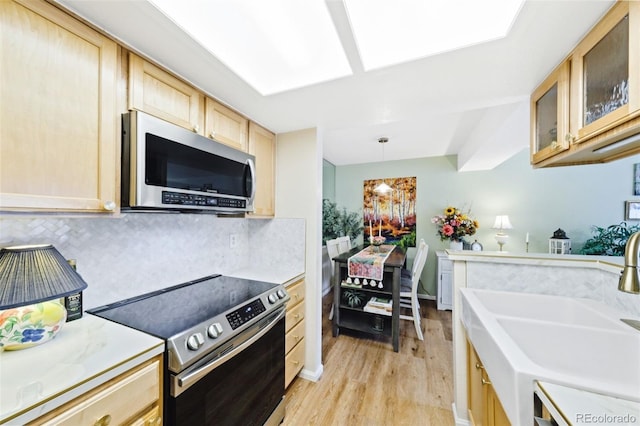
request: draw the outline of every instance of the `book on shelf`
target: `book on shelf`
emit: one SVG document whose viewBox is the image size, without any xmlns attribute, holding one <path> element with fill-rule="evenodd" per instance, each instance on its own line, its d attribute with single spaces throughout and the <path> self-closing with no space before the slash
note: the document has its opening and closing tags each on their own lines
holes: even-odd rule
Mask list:
<svg viewBox="0 0 640 426">
<path fill-rule="evenodd" d="M 371 306 L 375 306 L 378 307 L 391 309 L 392 305 L 392 301 L 389 299 L 376 297 L 372 297 L 368 302 Z"/>
<path fill-rule="evenodd" d="M 392 312 L 392 306 L 390 300 L 377 298 L 374 297 L 367 302 L 363 309 L 366 312 L 379 314 L 384 315 L 391 316 Z"/>
</svg>

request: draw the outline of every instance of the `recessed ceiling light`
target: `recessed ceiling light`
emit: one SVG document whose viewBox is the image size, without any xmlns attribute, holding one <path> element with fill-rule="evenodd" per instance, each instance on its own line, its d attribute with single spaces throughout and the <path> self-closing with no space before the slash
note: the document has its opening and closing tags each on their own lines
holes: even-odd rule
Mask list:
<svg viewBox="0 0 640 426">
<path fill-rule="evenodd" d="M 524 0 L 380 0 L 343 0 L 365 71 L 406 62 L 504 37 L 510 29 L 523 4 Z"/>
<path fill-rule="evenodd" d="M 325 2 L 321 0 L 180 0 L 148 0 L 241 78 L 263 95 L 268 95 L 339 78 L 353 74 Z"/>
</svg>

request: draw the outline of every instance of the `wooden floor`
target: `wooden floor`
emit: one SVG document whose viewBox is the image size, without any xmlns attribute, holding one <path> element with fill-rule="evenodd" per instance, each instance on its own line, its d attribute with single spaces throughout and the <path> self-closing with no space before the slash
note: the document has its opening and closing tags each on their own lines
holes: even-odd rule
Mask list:
<svg viewBox="0 0 640 426">
<path fill-rule="evenodd" d="M 370 426 L 427 425 L 442 426 L 454 424 L 451 408 L 453 400 L 452 332 L 450 311 L 437 311 L 435 301 L 421 301 L 422 325 L 425 341 L 418 340 L 412 321 L 400 321 L 400 348 L 398 353 L 393 352 L 390 338 L 376 338 L 369 335 L 342 331 L 337 338 L 332 337 L 331 323 L 328 316 L 332 301 L 332 292 L 323 298 L 323 334 L 322 343 L 324 372 L 318 383 L 296 378 L 286 392 L 286 416 L 283 424 L 287 426 L 316 425 L 365 425 Z"/>
</svg>

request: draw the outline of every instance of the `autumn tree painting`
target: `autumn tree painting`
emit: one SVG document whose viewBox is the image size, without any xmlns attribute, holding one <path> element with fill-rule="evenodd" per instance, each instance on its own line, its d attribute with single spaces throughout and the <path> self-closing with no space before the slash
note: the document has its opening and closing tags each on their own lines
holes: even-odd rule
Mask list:
<svg viewBox="0 0 640 426">
<path fill-rule="evenodd" d="M 364 180 L 364 202 L 363 206 L 364 218 L 364 242 L 369 241 L 369 237 L 380 235 L 386 238 L 385 244 L 393 244 L 405 247 L 416 247 L 416 177 L 404 177 L 400 178 L 385 178 L 384 182 L 391 187 L 390 191 L 383 194 L 374 192 L 374 188 L 383 182 L 383 179 Z"/>
</svg>

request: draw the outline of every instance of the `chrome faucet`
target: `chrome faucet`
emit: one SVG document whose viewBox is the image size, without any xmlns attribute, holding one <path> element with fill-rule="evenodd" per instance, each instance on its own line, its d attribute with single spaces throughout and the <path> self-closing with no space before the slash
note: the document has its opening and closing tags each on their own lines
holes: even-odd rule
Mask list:
<svg viewBox="0 0 640 426">
<path fill-rule="evenodd" d="M 626 243 L 625 252 L 625 265 L 619 280 L 618 290 L 629 293 L 640 294 L 640 272 L 638 268 L 638 261 L 640 254 L 640 231 L 631 235 Z"/>
</svg>

